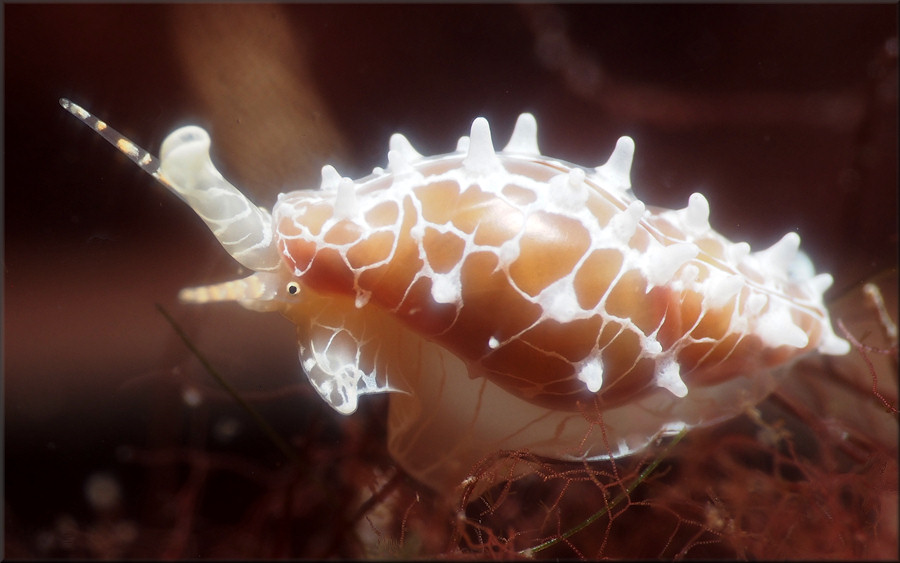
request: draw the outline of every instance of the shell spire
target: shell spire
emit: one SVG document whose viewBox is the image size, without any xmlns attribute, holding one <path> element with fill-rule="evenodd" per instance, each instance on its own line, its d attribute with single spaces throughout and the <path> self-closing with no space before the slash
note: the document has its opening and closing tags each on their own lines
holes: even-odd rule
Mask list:
<svg viewBox="0 0 900 563">
<path fill-rule="evenodd" d="M 530 113 L 522 113 L 518 117 L 512 134 L 510 140 L 503 150 L 504 153 L 516 153 L 530 155 L 540 155 L 537 139 L 537 125 L 535 117 Z"/>
<path fill-rule="evenodd" d="M 483 175 L 502 170 L 503 166 L 494 149 L 492 142 L 489 124 L 485 118 L 479 117 L 474 120 L 471 129 L 467 151 L 467 155 L 462 164 L 466 171 L 478 175 Z"/>
<path fill-rule="evenodd" d="M 338 184 L 334 207 L 335 213 L 335 218 L 339 220 L 352 218 L 359 212 L 359 204 L 356 195 L 356 186 L 352 179 L 348 178 L 342 178 Z"/>
<path fill-rule="evenodd" d="M 329 191 L 336 190 L 341 181 L 341 177 L 337 170 L 331 165 L 324 165 L 321 171 L 322 179 L 320 186 L 320 190 L 325 191 Z"/>
<path fill-rule="evenodd" d="M 630 173 L 635 149 L 635 144 L 632 138 L 627 136 L 622 136 L 617 140 L 615 148 L 606 163 L 597 167 L 591 177 L 610 189 L 621 192 L 628 191 L 631 187 Z"/>
<path fill-rule="evenodd" d="M 793 263 L 797 260 L 802 260 L 806 259 L 805 254 L 801 254 L 799 250 L 800 238 L 798 234 L 794 232 L 789 232 L 778 241 L 768 248 L 754 253 L 763 266 L 769 268 L 772 273 L 780 275 L 786 274 L 791 268 Z"/>
<path fill-rule="evenodd" d="M 416 150 L 405 136 L 399 133 L 395 133 L 390 137 L 389 144 L 389 150 L 398 152 L 403 158 L 407 162 L 411 164 L 423 159 L 423 155 Z"/>
<path fill-rule="evenodd" d="M 697 235 L 701 235 L 710 230 L 709 217 L 710 210 L 708 200 L 700 193 L 693 193 L 689 198 L 687 207 L 683 210 L 685 227 L 690 234 Z"/>
</svg>

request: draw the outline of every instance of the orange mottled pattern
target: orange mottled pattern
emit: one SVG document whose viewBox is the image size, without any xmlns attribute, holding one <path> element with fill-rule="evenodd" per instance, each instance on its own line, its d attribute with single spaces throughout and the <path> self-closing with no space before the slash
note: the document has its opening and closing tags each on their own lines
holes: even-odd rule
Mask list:
<svg viewBox="0 0 900 563">
<path fill-rule="evenodd" d="M 597 248 L 580 222 L 561 214 L 539 211 L 526 213 L 510 203 L 517 198 L 527 201 L 531 192 L 508 185 L 502 199 L 474 184 L 463 190 L 456 182 L 446 181 L 423 185 L 404 196 L 400 203 L 389 201 L 370 208 L 365 215 L 366 228 L 349 218 L 332 224 L 325 233 L 321 230 L 333 213 L 331 206 L 313 197 L 300 215 L 281 219 L 282 251 L 307 286 L 324 295 L 353 297 L 360 291 L 372 295 L 359 314 L 389 314 L 466 361 L 472 376 L 484 376 L 520 397 L 540 406 L 571 410 L 596 397 L 603 407 L 620 405 L 653 388 L 657 362 L 642 351 L 641 335 L 613 318 L 629 319 L 645 335 L 655 334 L 664 351 L 678 344 L 677 360 L 687 387 L 715 384 L 730 377 L 782 362 L 785 355 L 801 353 L 805 350 L 781 349 L 765 351 L 758 336 L 729 332 L 730 319 L 739 301 L 735 298 L 701 316 L 702 295 L 691 291 L 678 291 L 664 285 L 648 289 L 647 279 L 637 268 L 622 272 L 623 253 L 613 248 Z M 573 275 L 577 304 L 587 312 L 601 308 L 607 315 L 593 314 L 564 323 L 545 316 L 540 305 L 530 299 L 559 279 Z M 432 296 L 432 279 L 422 271 L 447 272 L 461 262 L 459 303 L 437 303 Z M 642 221 L 628 244 L 642 251 L 652 236 L 665 245 L 677 241 L 670 223 Z M 577 376 L 576 364 L 586 358 L 598 348 L 603 368 L 603 387 L 594 395 Z M 625 204 L 595 188 L 585 203 L 603 228 Z M 694 262 L 703 268 L 720 262 L 716 243 L 710 239 Z M 501 245 L 520 233 L 518 257 L 506 265 L 501 262 Z M 445 225 L 451 225 L 479 247 L 473 253 L 455 232 L 446 232 Z M 794 319 L 804 328 L 813 329 L 816 319 Z M 412 231 L 419 230 L 424 257 Z M 318 241 L 300 235 L 299 224 Z M 400 225 L 397 231 L 379 226 Z"/>
</svg>

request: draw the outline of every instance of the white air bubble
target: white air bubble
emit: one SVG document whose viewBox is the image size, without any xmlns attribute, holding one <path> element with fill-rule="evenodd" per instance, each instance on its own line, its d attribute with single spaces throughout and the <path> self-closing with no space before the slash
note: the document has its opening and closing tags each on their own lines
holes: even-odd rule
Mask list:
<svg viewBox="0 0 900 563">
<path fill-rule="evenodd" d="M 109 473 L 101 472 L 92 474 L 87 480 L 84 487 L 84 493 L 87 500 L 94 509 L 100 512 L 108 511 L 118 506 L 121 500 L 121 488 L 118 481 Z"/>
<path fill-rule="evenodd" d="M 186 387 L 182 392 L 182 399 L 185 403 L 187 405 L 191 407 L 195 407 L 201 404 L 203 399 L 201 392 L 197 388 L 193 387 Z"/>
</svg>

